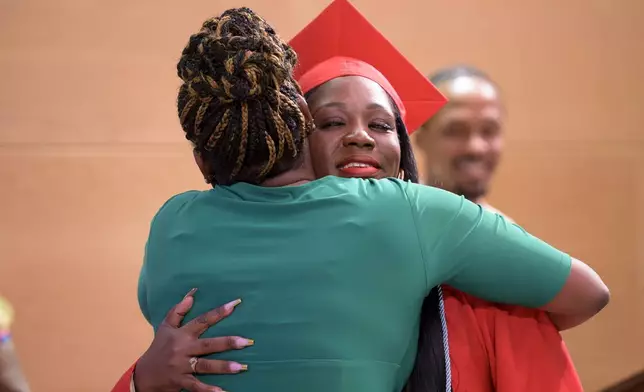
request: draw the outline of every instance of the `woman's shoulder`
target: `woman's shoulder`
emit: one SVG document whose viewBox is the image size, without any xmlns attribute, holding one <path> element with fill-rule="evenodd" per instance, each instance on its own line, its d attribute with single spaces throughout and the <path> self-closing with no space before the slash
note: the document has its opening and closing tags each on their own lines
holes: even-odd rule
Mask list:
<svg viewBox="0 0 644 392">
<path fill-rule="evenodd" d="M 483 201 L 479 203 L 482 207 L 491 212 L 495 213 L 504 217 L 507 222 L 512 223 L 516 223 L 513 219 L 506 214 L 492 206 L 485 201 Z"/>
<path fill-rule="evenodd" d="M 156 220 L 160 217 L 167 215 L 171 215 L 176 213 L 196 199 L 205 194 L 207 191 L 190 190 L 190 191 L 183 192 L 175 195 L 166 200 L 158 210 L 153 220 Z"/>
<path fill-rule="evenodd" d="M 380 179 L 368 178 L 348 178 L 333 176 L 327 176 L 310 183 L 322 197 L 333 196 L 331 197 L 343 196 L 351 198 L 358 198 L 363 201 L 374 200 L 386 202 L 390 202 L 396 200 L 403 201 L 407 204 L 407 191 L 408 187 L 418 185 L 412 183 L 393 178 L 384 178 Z"/>
<path fill-rule="evenodd" d="M 179 209 L 197 198 L 205 194 L 207 191 L 190 190 L 175 195 L 169 198 L 162 206 L 159 211 L 170 210 L 175 209 Z"/>
</svg>

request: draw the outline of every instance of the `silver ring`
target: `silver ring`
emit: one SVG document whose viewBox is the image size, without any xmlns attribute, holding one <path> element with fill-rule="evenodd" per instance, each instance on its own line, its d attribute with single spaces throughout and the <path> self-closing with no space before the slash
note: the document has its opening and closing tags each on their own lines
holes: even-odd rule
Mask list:
<svg viewBox="0 0 644 392">
<path fill-rule="evenodd" d="M 189 359 L 189 363 L 193 373 L 197 373 L 196 367 L 198 362 L 198 358 L 196 357 L 192 357 Z"/>
</svg>

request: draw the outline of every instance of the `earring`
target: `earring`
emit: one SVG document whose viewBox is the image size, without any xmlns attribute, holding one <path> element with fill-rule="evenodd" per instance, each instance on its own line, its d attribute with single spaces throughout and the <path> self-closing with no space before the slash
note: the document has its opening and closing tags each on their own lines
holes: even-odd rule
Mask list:
<svg viewBox="0 0 644 392">
<path fill-rule="evenodd" d="M 405 176 L 405 174 L 404 170 L 400 169 L 398 175 L 397 179 L 404 180 Z"/>
</svg>

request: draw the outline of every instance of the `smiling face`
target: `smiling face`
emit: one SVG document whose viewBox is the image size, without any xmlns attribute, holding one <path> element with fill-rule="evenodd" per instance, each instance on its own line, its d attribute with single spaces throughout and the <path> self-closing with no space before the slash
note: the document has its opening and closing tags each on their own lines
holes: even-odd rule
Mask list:
<svg viewBox="0 0 644 392">
<path fill-rule="evenodd" d="M 318 87 L 308 98 L 309 109 L 316 125 L 316 131 L 309 136 L 309 146 L 311 151 L 313 167 L 317 177 L 329 175 L 344 177 L 379 178 L 398 176 L 400 170 L 401 150 L 396 127 L 396 114 L 390 97 L 378 84 L 366 78 L 358 76 L 347 76 L 334 79 Z"/>
<path fill-rule="evenodd" d="M 487 192 L 491 178 L 499 162 L 503 146 L 503 109 L 497 89 L 488 81 L 477 77 L 463 76 L 443 83 L 438 86 L 450 101 L 446 106 L 419 130 L 417 144 L 426 157 L 425 164 L 426 182 L 430 185 L 435 185 L 463 196 L 472 201 L 476 201 L 484 197 Z"/>
</svg>

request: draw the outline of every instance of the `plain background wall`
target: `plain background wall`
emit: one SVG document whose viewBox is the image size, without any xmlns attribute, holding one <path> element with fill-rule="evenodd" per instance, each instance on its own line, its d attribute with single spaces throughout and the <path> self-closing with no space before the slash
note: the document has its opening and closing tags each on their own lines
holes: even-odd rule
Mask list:
<svg viewBox="0 0 644 392">
<path fill-rule="evenodd" d="M 176 119 L 176 61 L 190 33 L 195 32 L 203 20 L 231 6 L 250 5 L 289 39 L 329 2 L 325 0 L 172 1 L 0 0 L 0 292 L 17 306 L 16 340 L 25 370 L 35 391 L 108 391 L 123 371 L 140 355 L 150 342 L 150 331 L 139 312 L 136 300 L 136 283 L 149 222 L 156 209 L 171 195 L 187 188 L 205 188 Z M 637 0 L 548 0 L 525 2 L 495 0 L 429 1 L 389 1 L 355 0 L 356 4 L 423 73 L 454 63 L 471 63 L 489 72 L 502 86 L 509 110 L 507 153 L 494 185 L 491 202 L 530 230 L 592 264 L 612 287 L 613 302 L 599 318 L 565 335 L 587 390 L 595 391 L 644 367 L 644 312 L 642 298 L 644 286 L 644 124 L 644 45 L 644 2 Z"/>
</svg>

